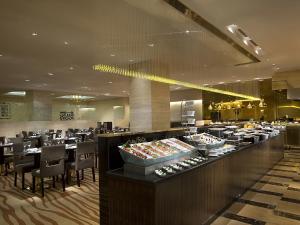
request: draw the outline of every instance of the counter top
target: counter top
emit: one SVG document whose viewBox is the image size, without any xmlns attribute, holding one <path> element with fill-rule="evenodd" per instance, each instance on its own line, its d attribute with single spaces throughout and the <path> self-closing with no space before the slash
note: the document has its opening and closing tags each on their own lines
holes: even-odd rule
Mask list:
<svg viewBox="0 0 300 225">
<path fill-rule="evenodd" d="M 207 166 L 209 164 L 222 159 L 229 156 L 229 155 L 234 154 L 240 151 L 254 147 L 263 143 L 269 140 L 271 139 L 268 139 L 268 140 L 259 142 L 259 143 L 254 144 L 250 144 L 245 146 L 240 147 L 232 152 L 226 153 L 224 155 L 216 157 L 209 157 L 207 161 L 204 161 L 204 162 L 183 170 L 171 175 L 167 175 L 166 177 L 159 177 L 153 173 L 153 174 L 145 176 L 132 173 L 124 173 L 123 167 L 115 170 L 108 171 L 107 174 L 109 176 L 116 176 L 121 177 L 127 179 L 131 179 L 143 182 L 156 183 L 164 181 L 171 178 L 185 173 L 196 169 L 198 168 Z"/>
<path fill-rule="evenodd" d="M 147 133 L 147 134 L 163 132 L 178 131 L 184 131 L 184 128 L 171 128 L 167 130 L 161 130 L 140 132 L 127 132 L 113 133 L 99 134 L 96 136 L 101 137 L 112 137 L 123 136 L 134 135 L 143 134 Z"/>
</svg>

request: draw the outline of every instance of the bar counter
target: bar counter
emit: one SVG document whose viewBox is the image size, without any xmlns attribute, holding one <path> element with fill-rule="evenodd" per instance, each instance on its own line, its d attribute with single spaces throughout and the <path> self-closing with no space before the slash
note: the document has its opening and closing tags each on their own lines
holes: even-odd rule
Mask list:
<svg viewBox="0 0 300 225">
<path fill-rule="evenodd" d="M 284 140 L 282 134 L 266 141 L 246 146 L 222 156 L 215 158 L 210 158 L 208 161 L 172 175 L 162 178 L 153 175 L 143 176 L 131 174 L 125 174 L 122 169 L 113 170 L 108 172 L 109 220 L 109 225 L 193 225 L 206 224 L 211 221 L 258 180 L 281 159 L 283 158 Z"/>
</svg>

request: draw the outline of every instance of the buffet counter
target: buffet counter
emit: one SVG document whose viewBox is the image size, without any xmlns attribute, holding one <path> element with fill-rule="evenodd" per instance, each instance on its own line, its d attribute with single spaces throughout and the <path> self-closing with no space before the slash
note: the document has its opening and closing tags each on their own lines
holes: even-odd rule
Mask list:
<svg viewBox="0 0 300 225">
<path fill-rule="evenodd" d="M 242 147 L 234 151 L 218 157 L 210 158 L 202 163 L 165 177 L 159 177 L 154 174 L 144 176 L 131 173 L 125 173 L 122 168 L 109 171 L 106 175 L 108 178 L 108 217 L 109 225 L 189 225 L 197 225 L 207 223 L 213 219 L 227 206 L 253 184 L 279 161 L 283 157 L 284 141 L 283 135 L 281 134 L 264 141 Z"/>
</svg>

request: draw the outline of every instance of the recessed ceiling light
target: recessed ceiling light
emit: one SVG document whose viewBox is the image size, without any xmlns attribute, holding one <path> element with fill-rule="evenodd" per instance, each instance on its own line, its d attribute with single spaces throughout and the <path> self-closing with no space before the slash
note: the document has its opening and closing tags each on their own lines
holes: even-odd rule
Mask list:
<svg viewBox="0 0 300 225">
<path fill-rule="evenodd" d="M 276 64 L 272 64 L 272 66 L 276 66 Z"/>
<path fill-rule="evenodd" d="M 114 82 L 110 81 L 107 83 L 111 84 Z"/>
<path fill-rule="evenodd" d="M 147 45 L 150 47 L 154 47 L 154 45 L 155 44 L 151 43 Z"/>
<path fill-rule="evenodd" d="M 28 79 L 26 79 L 25 82 L 30 82 L 30 80 Z"/>
<path fill-rule="evenodd" d="M 110 93 L 106 93 L 103 95 L 107 96 L 110 96 Z"/>
<path fill-rule="evenodd" d="M 121 92 L 126 93 L 126 91 L 124 90 Z"/>
<path fill-rule="evenodd" d="M 49 72 L 48 75 L 50 76 L 54 76 L 54 74 Z"/>
<path fill-rule="evenodd" d="M 255 80 L 260 80 L 262 78 L 257 78 L 259 77 L 255 78 L 253 79 Z"/>
<path fill-rule="evenodd" d="M 116 55 L 114 54 L 110 54 L 111 57 L 114 57 Z"/>
<path fill-rule="evenodd" d="M 190 30 L 186 30 L 185 33 L 189 34 L 190 32 Z"/>
<path fill-rule="evenodd" d="M 53 96 L 56 94 L 54 93 L 49 94 L 52 96 Z"/>
<path fill-rule="evenodd" d="M 48 84 L 46 83 L 41 84 L 44 86 L 48 86 Z"/>
<path fill-rule="evenodd" d="M 4 55 L 0 54 L 0 58 L 1 57 Z"/>
<path fill-rule="evenodd" d="M 74 70 L 74 67 L 72 66 L 68 68 L 71 70 Z"/>
<path fill-rule="evenodd" d="M 232 32 L 230 33 L 235 33 L 238 28 L 239 27 L 235 24 L 230 24 L 232 25 L 229 25 L 226 27 L 228 31 Z"/>
<path fill-rule="evenodd" d="M 217 84 L 224 84 L 226 82 L 220 82 Z"/>
<path fill-rule="evenodd" d="M 280 67 L 277 67 L 276 70 L 280 70 Z"/>
<path fill-rule="evenodd" d="M 65 45 L 69 45 L 69 42 L 65 41 L 64 42 Z"/>
<path fill-rule="evenodd" d="M 37 36 L 39 34 L 35 32 L 34 33 L 33 31 L 32 36 Z"/>
<path fill-rule="evenodd" d="M 241 82 L 241 80 L 236 80 L 236 82 Z"/>
<path fill-rule="evenodd" d="M 131 59 L 130 58 L 129 62 L 133 62 L 135 60 Z"/>
<path fill-rule="evenodd" d="M 11 91 L 6 93 L 3 95 L 12 96 L 26 96 L 26 92 L 24 91 Z"/>
</svg>

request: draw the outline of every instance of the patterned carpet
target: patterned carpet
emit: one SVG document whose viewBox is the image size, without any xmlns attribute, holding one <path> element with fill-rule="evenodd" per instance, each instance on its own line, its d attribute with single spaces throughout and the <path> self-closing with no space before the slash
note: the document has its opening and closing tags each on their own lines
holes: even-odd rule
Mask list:
<svg viewBox="0 0 300 225">
<path fill-rule="evenodd" d="M 71 185 L 66 188 L 65 194 L 58 182 L 56 188 L 46 188 L 44 199 L 40 198 L 40 193 L 32 194 L 30 190 L 20 190 L 20 181 L 17 189 L 13 185 L 13 175 L 5 176 L 0 176 L 0 225 L 94 225 L 99 224 L 99 214 L 98 175 L 96 183 L 92 182 L 91 174 L 86 171 L 84 179 L 80 188 L 75 185 L 75 179 Z M 211 225 L 243 225 L 247 224 L 262 225 L 300 225 L 300 154 L 300 150 L 291 150 L 285 154 L 285 158 L 282 160 L 259 181 L 253 186 L 239 199 L 235 202 L 219 217 Z M 30 174 L 26 176 L 26 184 L 31 185 L 31 179 Z M 51 186 L 51 181 L 50 179 L 47 186 Z"/>
<path fill-rule="evenodd" d="M 285 153 L 285 158 L 282 160 L 259 181 L 253 186 L 224 212 L 221 216 L 214 221 L 211 225 L 244 225 L 248 224 L 259 225 L 300 225 L 300 177 L 299 173 L 300 159 L 300 150 L 290 150 Z"/>
<path fill-rule="evenodd" d="M 18 180 L 18 189 L 13 186 L 14 175 L 10 174 L 7 176 L 0 176 L 0 225 L 95 225 L 99 225 L 99 199 L 98 176 L 96 176 L 97 180 L 93 184 L 91 174 L 86 170 L 84 180 L 81 181 L 81 188 L 77 187 L 75 180 L 70 185 L 66 187 L 66 191 L 62 193 L 62 188 L 59 181 L 57 183 L 56 188 L 52 188 L 52 179 L 48 183 L 51 188 L 45 188 L 45 198 L 40 198 L 41 195 L 38 188 L 36 193 L 32 194 L 30 190 L 26 190 L 22 191 L 20 187 L 22 181 Z M 26 177 L 26 185 L 31 185 L 31 177 L 29 173 Z"/>
</svg>

